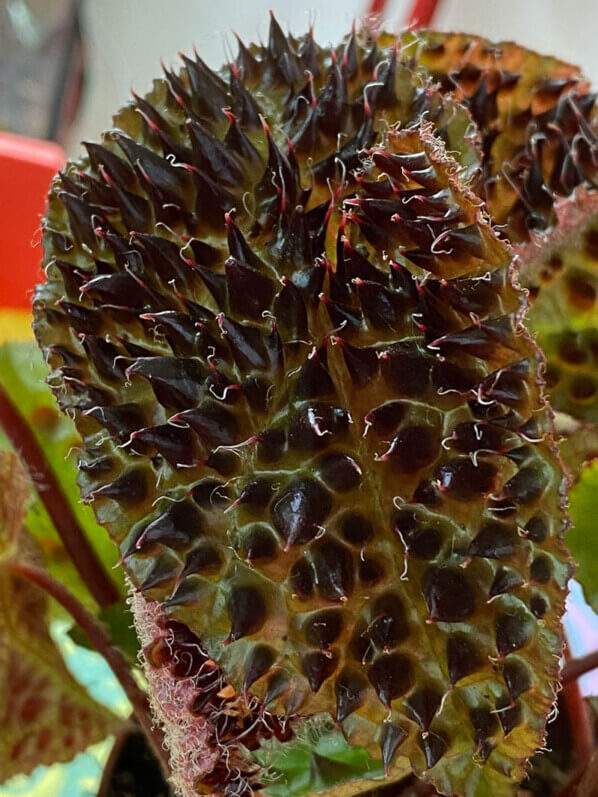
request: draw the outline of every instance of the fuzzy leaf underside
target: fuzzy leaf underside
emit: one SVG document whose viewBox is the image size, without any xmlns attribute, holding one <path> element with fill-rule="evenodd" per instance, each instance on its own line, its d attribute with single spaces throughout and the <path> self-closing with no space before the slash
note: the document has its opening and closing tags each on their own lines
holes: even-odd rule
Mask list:
<svg viewBox="0 0 598 797">
<path fill-rule="evenodd" d="M 469 116 L 411 74 L 393 46 L 367 49 L 352 35 L 334 56 L 307 38 L 289 42 L 274 21 L 267 48 L 243 49 L 227 83 L 195 57 L 117 115 L 114 128 L 54 182 L 44 228 L 46 283 L 35 292 L 35 332 L 52 370 L 50 382 L 63 409 L 73 413 L 84 443 L 80 481 L 84 497 L 117 544 L 134 586 L 164 609 L 172 626 L 146 655 L 201 691 L 205 669 L 217 664 L 237 705 L 252 694 L 273 718 L 331 714 L 349 740 L 391 767 L 404 757 L 416 773 L 446 793 L 511 795 L 530 754 L 542 744 L 546 716 L 554 700 L 561 643 L 560 619 L 570 567 L 562 540 L 564 482 L 555 454 L 550 416 L 541 391 L 541 357 L 522 325 L 523 298 L 512 282 L 511 254 L 487 223 L 477 198 L 460 181 L 472 172 L 447 156 L 437 135 L 474 164 L 478 151 L 462 138 Z M 260 772 L 247 772 L 248 784 L 259 790 Z M 430 126 L 416 128 L 425 109 Z"/>
<path fill-rule="evenodd" d="M 41 556 L 36 542 L 22 527 L 28 490 L 25 478 L 14 455 L 3 452 L 0 456 L 0 607 L 0 718 L 2 731 L 0 746 L 0 783 L 17 774 L 29 774 L 37 765 L 68 761 L 92 744 L 100 741 L 119 727 L 119 720 L 109 711 L 94 701 L 68 671 L 48 629 L 48 601 L 43 592 L 9 571 L 7 560 L 12 557 L 37 562 Z"/>
</svg>

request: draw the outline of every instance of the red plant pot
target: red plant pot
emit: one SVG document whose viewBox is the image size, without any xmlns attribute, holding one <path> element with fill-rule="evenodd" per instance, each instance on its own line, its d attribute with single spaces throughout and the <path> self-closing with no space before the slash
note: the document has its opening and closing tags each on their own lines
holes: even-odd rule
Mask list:
<svg viewBox="0 0 598 797">
<path fill-rule="evenodd" d="M 65 163 L 65 152 L 56 144 L 0 131 L 0 186 L 3 194 L 2 211 L 0 215 L 0 308 L 26 308 L 30 306 L 32 289 L 41 276 L 40 220 L 45 208 L 45 199 L 52 176 Z"/>
</svg>

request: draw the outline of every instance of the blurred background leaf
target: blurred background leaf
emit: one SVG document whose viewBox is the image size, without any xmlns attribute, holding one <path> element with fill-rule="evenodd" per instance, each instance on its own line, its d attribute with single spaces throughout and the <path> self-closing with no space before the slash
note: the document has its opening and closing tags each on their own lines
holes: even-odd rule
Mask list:
<svg viewBox="0 0 598 797">
<path fill-rule="evenodd" d="M 3 451 L 0 455 L 0 474 L 7 489 L 0 490 L 0 550 L 4 551 L 0 563 L 0 694 L 0 783 L 16 774 L 28 774 L 38 765 L 67 761 L 89 746 L 102 740 L 121 726 L 122 721 L 104 706 L 96 702 L 72 676 L 49 632 L 49 599 L 45 592 L 13 572 L 9 564 L 16 559 L 42 566 L 43 558 L 38 543 L 22 525 L 26 510 L 27 481 L 15 455 Z"/>
<path fill-rule="evenodd" d="M 570 496 L 570 511 L 573 523 L 573 527 L 567 532 L 567 541 L 571 551 L 577 563 L 576 578 L 581 584 L 587 601 L 594 611 L 598 611 L 598 462 L 595 462 L 584 470 L 579 481 L 572 490 Z"/>
<path fill-rule="evenodd" d="M 125 594 L 122 568 L 113 569 L 118 561 L 117 549 L 104 531 L 95 521 L 92 510 L 81 503 L 77 484 L 76 450 L 80 441 L 72 421 L 60 412 L 45 380 L 47 369 L 39 350 L 32 339 L 28 341 L 8 342 L 0 346 L 0 380 L 12 401 L 31 428 L 74 511 L 78 521 L 99 558 L 119 589 L 121 596 Z M 67 587 L 89 608 L 94 608 L 93 602 L 70 560 L 39 497 L 33 495 L 26 520 L 26 526 L 39 542 L 44 552 L 49 572 Z M 0 448 L 9 449 L 10 445 L 0 431 Z"/>
</svg>

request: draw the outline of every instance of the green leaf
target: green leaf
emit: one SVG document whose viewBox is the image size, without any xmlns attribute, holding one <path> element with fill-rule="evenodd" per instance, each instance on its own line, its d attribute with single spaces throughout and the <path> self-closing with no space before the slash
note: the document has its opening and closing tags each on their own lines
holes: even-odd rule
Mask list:
<svg viewBox="0 0 598 797">
<path fill-rule="evenodd" d="M 265 786 L 264 795 L 268 797 L 301 797 L 315 793 L 327 793 L 332 787 L 339 796 L 346 793 L 347 797 L 375 786 L 375 781 L 385 776 L 381 760 L 372 758 L 363 746 L 351 746 L 330 719 L 319 716 L 306 721 L 292 741 L 283 742 L 273 739 L 263 742 L 260 748 L 251 753 L 264 770 L 262 777 Z M 410 774 L 410 765 L 404 760 L 404 767 L 399 758 L 385 784 Z M 341 784 L 346 784 L 344 792 Z"/>
<path fill-rule="evenodd" d="M 584 470 L 580 480 L 571 491 L 570 498 L 570 511 L 574 526 L 568 531 L 567 540 L 570 549 L 577 563 L 576 579 L 581 583 L 587 601 L 592 608 L 598 612 L 598 526 L 597 522 L 598 512 L 598 461 Z"/>
<path fill-rule="evenodd" d="M 112 712 L 94 701 L 68 670 L 49 632 L 48 621 L 48 598 L 44 592 L 13 572 L 9 566 L 10 560 L 15 557 L 40 563 L 41 552 L 33 537 L 22 527 L 26 481 L 14 455 L 3 452 L 0 458 L 0 494 L 0 547 L 2 554 L 0 561 L 0 727 L 0 783 L 18 773 L 29 773 L 39 765 L 71 760 L 79 752 L 117 730 L 123 723 Z M 15 517 L 20 508 L 20 517 Z"/>
<path fill-rule="evenodd" d="M 118 561 L 118 550 L 95 521 L 92 510 L 81 503 L 79 490 L 76 484 L 76 450 L 81 442 L 73 422 L 59 411 L 54 398 L 45 381 L 48 371 L 40 352 L 34 342 L 24 342 L 6 343 L 0 346 L 0 380 L 12 401 L 29 424 L 44 452 L 82 528 L 99 558 L 111 575 L 123 595 L 125 591 L 122 568 L 112 569 Z M 71 562 L 39 497 L 35 495 L 31 500 L 25 524 L 38 541 L 44 552 L 48 569 L 52 575 L 64 584 L 89 608 L 95 607 L 88 591 Z M 8 449 L 10 445 L 0 432 L 0 449 Z"/>
</svg>

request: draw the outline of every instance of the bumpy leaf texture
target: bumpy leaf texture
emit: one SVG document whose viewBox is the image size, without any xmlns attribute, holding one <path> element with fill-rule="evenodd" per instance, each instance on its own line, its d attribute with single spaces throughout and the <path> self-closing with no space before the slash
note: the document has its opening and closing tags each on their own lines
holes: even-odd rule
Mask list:
<svg viewBox="0 0 598 797">
<path fill-rule="evenodd" d="M 368 45 L 351 34 L 337 51 L 319 49 L 311 37 L 287 38 L 273 19 L 267 46 L 241 49 L 227 74 L 215 75 L 196 55 L 119 113 L 100 144 L 86 144 L 87 154 L 54 181 L 43 229 L 47 282 L 35 292 L 35 332 L 52 369 L 51 382 L 62 408 L 73 414 L 84 442 L 80 482 L 83 494 L 118 545 L 137 594 L 133 603 L 163 718 L 186 729 L 175 745 L 202 744 L 203 785 L 223 795 L 261 790 L 267 777 L 250 753 L 271 736 L 284 744 L 308 722 L 337 722 L 351 743 L 382 759 L 390 780 L 411 769 L 448 795 L 511 795 L 530 754 L 541 745 L 557 684 L 563 604 L 570 567 L 562 540 L 564 480 L 555 454 L 549 410 L 542 396 L 541 355 L 521 324 L 524 298 L 513 282 L 512 254 L 489 225 L 477 197 L 462 184 L 482 157 L 470 138 L 471 116 L 401 64 L 395 40 Z M 178 789 L 192 795 L 202 772 L 175 748 L 173 762 Z"/>
<path fill-rule="evenodd" d="M 14 455 L 3 451 L 0 455 L 0 692 L 2 699 L 0 706 L 2 733 L 0 744 L 0 783 L 17 774 L 28 774 L 39 765 L 68 761 L 92 744 L 100 741 L 119 727 L 120 721 L 107 709 L 95 702 L 75 680 L 67 669 L 50 635 L 48 627 L 48 600 L 43 592 L 12 573 L 6 565 L 8 558 L 16 556 L 35 561 L 40 559 L 40 551 L 35 541 L 23 528 L 28 490 L 25 477 Z"/>
<path fill-rule="evenodd" d="M 405 34 L 403 55 L 438 81 L 440 89 L 465 102 L 480 130 L 482 167 L 475 189 L 485 200 L 494 221 L 511 241 L 517 242 L 521 260 L 521 284 L 529 289 L 533 305 L 527 321 L 548 358 L 548 392 L 553 408 L 581 422 L 594 424 L 598 416 L 596 354 L 597 237 L 598 233 L 596 189 L 598 170 L 597 98 L 576 66 L 532 52 L 510 42 L 495 43 L 469 35 L 419 31 Z M 596 455 L 595 440 L 584 455 Z M 587 441 L 587 425 L 577 437 Z"/>
</svg>

